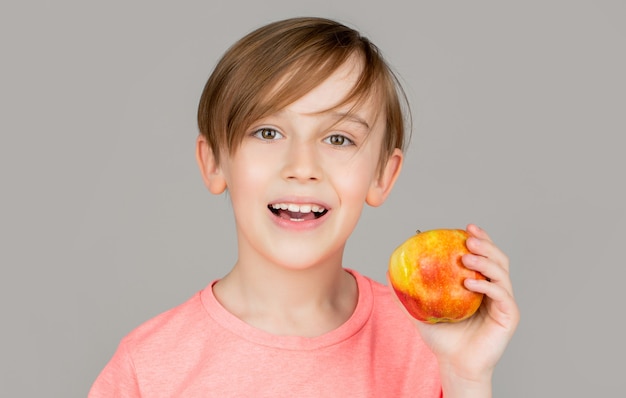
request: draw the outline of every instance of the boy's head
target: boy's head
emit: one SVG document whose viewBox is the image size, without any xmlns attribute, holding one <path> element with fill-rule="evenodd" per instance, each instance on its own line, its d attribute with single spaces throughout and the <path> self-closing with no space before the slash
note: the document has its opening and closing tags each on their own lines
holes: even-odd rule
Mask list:
<svg viewBox="0 0 626 398">
<path fill-rule="evenodd" d="M 201 97 L 198 112 L 199 131 L 207 139 L 217 163 L 223 151 L 233 154 L 240 144 L 246 131 L 252 123 L 278 111 L 302 97 L 329 77 L 350 58 L 356 55 L 363 65 L 361 75 L 350 94 L 337 107 L 349 104 L 357 108 L 362 102 L 374 98 L 379 106 L 379 114 L 385 118 L 385 134 L 379 160 L 380 170 L 396 147 L 403 150 L 405 142 L 404 94 L 395 76 L 383 59 L 376 46 L 356 31 L 334 21 L 320 18 L 295 18 L 271 23 L 252 32 L 237 42 L 225 53 L 207 82 Z"/>
</svg>

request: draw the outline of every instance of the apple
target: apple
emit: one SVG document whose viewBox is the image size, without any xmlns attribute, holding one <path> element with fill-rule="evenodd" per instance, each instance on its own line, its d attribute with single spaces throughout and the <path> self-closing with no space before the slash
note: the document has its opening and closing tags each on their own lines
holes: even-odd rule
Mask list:
<svg viewBox="0 0 626 398">
<path fill-rule="evenodd" d="M 472 316 L 481 305 L 483 294 L 470 291 L 462 284 L 466 278 L 486 279 L 481 273 L 468 269 L 462 264 L 461 257 L 470 251 L 466 248 L 467 232 L 459 229 L 436 229 L 423 232 L 419 231 L 399 246 L 391 255 L 388 270 L 389 281 L 401 303 L 414 318 L 426 323 L 459 322 Z"/>
</svg>

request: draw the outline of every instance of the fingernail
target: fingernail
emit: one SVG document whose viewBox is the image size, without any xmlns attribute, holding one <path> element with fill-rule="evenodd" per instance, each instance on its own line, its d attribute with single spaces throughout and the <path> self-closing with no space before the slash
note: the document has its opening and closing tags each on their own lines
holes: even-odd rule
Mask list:
<svg viewBox="0 0 626 398">
<path fill-rule="evenodd" d="M 463 257 L 463 263 L 467 266 L 472 266 L 476 264 L 476 259 L 473 255 L 469 254 L 465 254 Z"/>
<path fill-rule="evenodd" d="M 473 237 L 469 237 L 467 240 L 467 244 L 471 246 L 477 246 L 479 245 L 479 241 L 478 239 Z"/>
<path fill-rule="evenodd" d="M 465 286 L 469 288 L 475 287 L 478 285 L 478 281 L 474 279 L 468 278 L 469 279 L 465 279 L 464 282 Z"/>
</svg>

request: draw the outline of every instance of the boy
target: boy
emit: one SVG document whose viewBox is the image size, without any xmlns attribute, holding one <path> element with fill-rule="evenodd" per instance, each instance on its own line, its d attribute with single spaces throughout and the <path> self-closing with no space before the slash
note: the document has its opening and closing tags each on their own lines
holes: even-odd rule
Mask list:
<svg viewBox="0 0 626 398">
<path fill-rule="evenodd" d="M 205 184 L 213 195 L 228 191 L 234 211 L 238 243 L 238 259 L 229 273 L 181 305 L 145 323 L 124 338 L 117 351 L 93 385 L 89 397 L 243 397 L 441 397 L 490 397 L 492 371 L 511 337 L 519 319 L 508 272 L 508 260 L 481 229 L 469 224 L 468 254 L 463 264 L 484 274 L 489 281 L 466 280 L 466 288 L 487 294 L 479 313 L 459 324 L 424 325 L 408 317 L 388 288 L 342 266 L 343 249 L 358 220 L 363 205 L 378 206 L 385 201 L 401 169 L 404 127 L 398 83 L 373 44 L 351 29 L 328 19 L 298 18 L 271 23 L 247 35 L 226 52 L 206 84 L 198 110 L 199 129 L 196 156 Z"/>
</svg>

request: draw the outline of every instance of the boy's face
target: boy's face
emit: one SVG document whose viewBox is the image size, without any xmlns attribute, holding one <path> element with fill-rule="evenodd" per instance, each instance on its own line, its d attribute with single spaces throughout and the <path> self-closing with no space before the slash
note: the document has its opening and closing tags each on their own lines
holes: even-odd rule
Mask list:
<svg viewBox="0 0 626 398">
<path fill-rule="evenodd" d="M 398 149 L 389 159 L 383 173 L 379 173 L 378 162 L 384 131 L 384 114 L 379 113 L 372 102 L 368 102 L 345 117 L 351 105 L 326 112 L 348 95 L 359 76 L 360 62 L 349 60 L 323 83 L 300 99 L 275 114 L 254 123 L 248 130 L 239 148 L 230 157 L 226 151 L 218 166 L 213 163 L 205 140 L 199 137 L 198 157 L 205 181 L 213 193 L 220 193 L 225 187 L 229 191 L 236 220 L 239 248 L 239 262 L 254 264 L 261 262 L 296 269 L 302 269 L 321 264 L 334 265 L 340 264 L 345 244 L 360 216 L 364 203 L 376 206 L 381 205 L 390 190 L 400 169 L 402 155 Z"/>
</svg>

